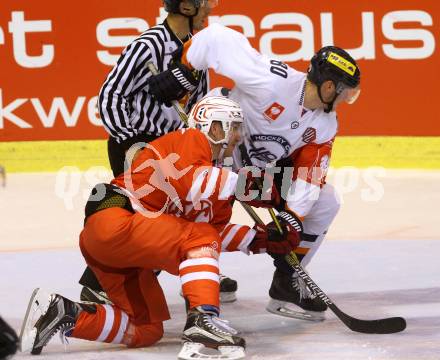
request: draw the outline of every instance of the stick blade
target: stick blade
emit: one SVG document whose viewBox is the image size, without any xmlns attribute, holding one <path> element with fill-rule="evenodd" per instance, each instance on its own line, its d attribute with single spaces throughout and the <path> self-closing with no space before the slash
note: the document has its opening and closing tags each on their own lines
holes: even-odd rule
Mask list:
<svg viewBox="0 0 440 360">
<path fill-rule="evenodd" d="M 342 322 L 349 328 L 353 331 L 362 333 L 371 334 L 388 334 L 400 332 L 406 329 L 406 320 L 401 317 L 394 317 L 381 319 L 371 320 L 365 320 L 354 318 L 340 310 L 336 305 L 332 303 L 328 306 Z"/>
<path fill-rule="evenodd" d="M 347 325 L 351 330 L 362 333 L 373 334 L 388 334 L 397 333 L 402 331 L 406 329 L 406 320 L 401 317 L 393 317 L 389 318 L 374 320 L 363 320 L 352 318 L 348 320 Z"/>
</svg>

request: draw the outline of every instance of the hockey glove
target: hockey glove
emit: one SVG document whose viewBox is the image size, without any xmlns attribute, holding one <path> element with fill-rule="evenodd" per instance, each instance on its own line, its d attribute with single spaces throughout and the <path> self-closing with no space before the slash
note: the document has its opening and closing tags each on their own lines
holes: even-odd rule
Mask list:
<svg viewBox="0 0 440 360">
<path fill-rule="evenodd" d="M 149 89 L 149 93 L 157 100 L 163 103 L 168 104 L 175 100 L 179 100 L 184 97 L 187 93 L 196 89 L 199 82 L 188 67 L 177 61 L 171 64 L 167 70 L 157 75 L 153 75 L 148 79 Z"/>
<path fill-rule="evenodd" d="M 256 234 L 253 240 L 249 246 L 249 250 L 253 252 L 254 254 L 266 252 L 271 255 L 287 255 L 299 245 L 300 239 L 299 233 L 287 223 L 281 220 L 281 224 L 283 231 L 282 236 L 279 232 L 274 222 L 264 225 L 256 224 L 253 229 L 256 230 Z"/>
<path fill-rule="evenodd" d="M 247 172 L 244 181 L 246 181 L 245 188 L 244 196 L 253 198 L 249 201 L 240 199 L 242 201 L 253 207 L 262 208 L 275 208 L 279 206 L 281 199 L 273 178 L 270 174 L 266 173 L 263 171 L 260 178 L 255 176 L 250 172 Z M 240 178 L 242 173 L 240 172 Z"/>
<path fill-rule="evenodd" d="M 18 342 L 18 338 L 14 330 L 4 321 L 0 317 L 0 359 L 6 359 L 7 356 L 15 354 L 17 350 Z"/>
<path fill-rule="evenodd" d="M 303 227 L 302 222 L 293 212 L 289 211 L 282 211 L 278 214 L 277 218 L 279 218 L 282 223 L 289 226 L 294 230 L 299 233 L 303 233 Z"/>
</svg>

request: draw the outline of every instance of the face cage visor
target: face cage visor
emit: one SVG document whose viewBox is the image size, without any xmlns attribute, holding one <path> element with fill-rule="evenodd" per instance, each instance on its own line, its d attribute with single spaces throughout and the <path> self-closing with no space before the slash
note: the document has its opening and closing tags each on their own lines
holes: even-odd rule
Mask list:
<svg viewBox="0 0 440 360">
<path fill-rule="evenodd" d="M 225 134 L 224 138 L 220 140 L 215 141 L 208 135 L 210 141 L 214 144 L 222 144 L 226 147 L 229 143 L 233 135 L 233 133 L 238 133 L 242 139 L 243 134 L 243 126 L 241 121 L 237 121 L 227 122 L 219 121 L 222 123 L 222 127 Z"/>
<path fill-rule="evenodd" d="M 350 105 L 354 104 L 357 100 L 360 95 L 361 90 L 359 85 L 354 88 L 348 87 L 347 86 L 343 84 L 339 84 L 337 89 L 337 93 L 341 101 L 345 102 Z"/>
</svg>

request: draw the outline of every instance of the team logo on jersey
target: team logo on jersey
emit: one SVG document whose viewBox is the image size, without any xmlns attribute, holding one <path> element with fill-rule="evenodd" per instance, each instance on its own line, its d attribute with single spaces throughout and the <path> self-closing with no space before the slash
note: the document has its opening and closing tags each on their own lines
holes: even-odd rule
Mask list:
<svg viewBox="0 0 440 360">
<path fill-rule="evenodd" d="M 258 147 L 255 144 L 255 142 L 274 142 L 280 145 L 283 149 L 284 153 L 282 157 L 286 156 L 290 153 L 291 147 L 290 143 L 284 137 L 275 135 L 267 134 L 255 134 L 250 136 L 250 143 L 251 147 L 248 149 L 250 159 L 254 158 L 261 161 L 266 162 L 271 162 L 277 160 L 279 157 L 270 151 L 264 146 Z"/>
<path fill-rule="evenodd" d="M 284 151 L 284 155 L 287 156 L 290 152 L 291 146 L 288 140 L 281 136 L 275 135 L 256 134 L 250 136 L 252 142 L 273 142 L 277 143 L 282 146 L 282 147 Z"/>
<path fill-rule="evenodd" d="M 269 121 L 275 121 L 282 113 L 285 109 L 283 106 L 276 102 L 274 102 L 269 108 L 265 110 L 264 114 L 263 114 L 265 118 Z"/>
<path fill-rule="evenodd" d="M 250 159 L 254 158 L 260 161 L 264 162 L 269 163 L 276 160 L 277 159 L 276 155 L 272 153 L 264 147 L 255 147 L 252 143 L 252 147 L 249 150 L 249 155 Z"/>
<path fill-rule="evenodd" d="M 316 140 L 316 129 L 314 128 L 308 127 L 303 134 L 302 137 L 304 143 L 310 143 Z"/>
<path fill-rule="evenodd" d="M 294 121 L 293 123 L 292 121 L 291 128 L 292 129 L 297 129 L 299 127 L 299 123 L 298 121 Z"/>
</svg>

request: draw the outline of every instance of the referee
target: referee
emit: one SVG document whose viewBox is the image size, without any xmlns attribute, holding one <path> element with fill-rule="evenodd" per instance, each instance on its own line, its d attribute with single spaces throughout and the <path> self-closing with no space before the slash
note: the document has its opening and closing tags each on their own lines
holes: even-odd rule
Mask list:
<svg viewBox="0 0 440 360">
<path fill-rule="evenodd" d="M 168 15 L 163 23 L 149 29 L 143 33 L 124 49 L 117 63 L 108 76 L 100 91 L 99 98 L 99 108 L 104 127 L 109 134 L 107 149 L 110 165 L 115 177 L 124 172 L 125 157 L 128 149 L 134 144 L 141 142 L 147 143 L 167 133 L 184 127 L 176 110 L 168 104 L 161 103 L 148 93 L 148 84 L 151 74 L 147 66 L 147 62 L 153 62 L 160 73 L 174 66 L 173 72 L 176 76 L 174 86 L 180 90 L 180 100 L 186 112 L 209 91 L 209 79 L 207 70 L 189 74 L 185 68 L 179 68 L 180 61 L 172 61 L 185 42 L 191 38 L 194 30 L 202 30 L 212 8 L 217 5 L 217 0 L 164 0 L 164 5 Z M 90 268 L 86 269 L 79 282 L 83 287 L 81 294 L 81 301 L 106 302 L 106 295 Z M 223 300 L 234 301 L 237 285 L 235 281 L 222 275 L 220 289 Z"/>
<path fill-rule="evenodd" d="M 99 108 L 104 127 L 109 134 L 108 147 L 108 153 L 111 167 L 115 177 L 124 171 L 125 152 L 136 142 L 150 142 L 158 137 L 182 127 L 183 125 L 175 109 L 157 101 L 148 93 L 148 83 L 151 73 L 146 64 L 152 61 L 160 72 L 168 69 L 172 56 L 192 35 L 192 31 L 202 29 L 211 9 L 211 2 L 200 0 L 164 0 L 165 9 L 169 14 L 163 23 L 147 30 L 131 43 L 123 52 L 115 67 L 111 71 L 101 89 L 99 96 Z M 191 92 L 183 91 L 181 95 L 186 95 L 184 107 L 187 113 L 194 104 L 207 93 L 209 85 L 207 70 L 197 74 L 199 79 L 191 79 L 193 87 Z"/>
</svg>

